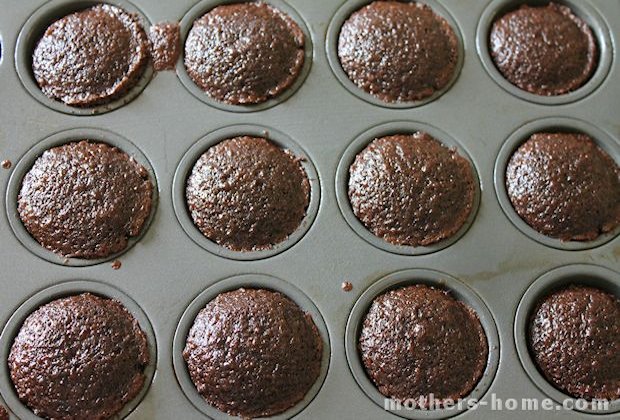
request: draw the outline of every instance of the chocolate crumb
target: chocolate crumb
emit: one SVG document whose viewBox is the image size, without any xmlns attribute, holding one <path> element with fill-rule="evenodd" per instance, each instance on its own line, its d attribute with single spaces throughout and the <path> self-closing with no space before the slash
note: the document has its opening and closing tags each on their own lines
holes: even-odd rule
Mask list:
<svg viewBox="0 0 620 420">
<path fill-rule="evenodd" d="M 342 290 L 346 292 L 350 292 L 353 288 L 353 286 L 351 282 L 346 281 L 344 282 L 343 282 L 341 286 Z"/>
<path fill-rule="evenodd" d="M 174 70 L 177 61 L 180 53 L 180 32 L 178 23 L 162 22 L 150 27 L 149 34 L 152 62 L 153 60 L 153 66 L 156 71 Z"/>
<path fill-rule="evenodd" d="M 3 160 L 1 163 L 2 168 L 5 169 L 10 169 L 12 166 L 12 162 L 9 160 Z"/>
<path fill-rule="evenodd" d="M 122 264 L 120 260 L 115 260 L 112 264 L 112 268 L 115 270 L 119 270 L 121 268 Z"/>
</svg>

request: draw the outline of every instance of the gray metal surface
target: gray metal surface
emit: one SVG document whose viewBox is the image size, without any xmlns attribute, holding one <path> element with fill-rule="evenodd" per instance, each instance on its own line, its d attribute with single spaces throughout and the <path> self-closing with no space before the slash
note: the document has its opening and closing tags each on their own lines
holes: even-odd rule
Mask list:
<svg viewBox="0 0 620 420">
<path fill-rule="evenodd" d="M 153 328 L 156 339 L 157 366 L 149 391 L 129 419 L 199 419 L 205 417 L 183 393 L 173 366 L 173 342 L 183 314 L 200 294 L 223 279 L 245 274 L 260 274 L 282 279 L 300 291 L 300 303 L 307 297 L 315 305 L 325 322 L 331 351 L 325 380 L 318 394 L 296 418 L 304 419 L 325 418 L 355 419 L 398 418 L 373 402 L 356 382 L 345 353 L 345 331 L 350 314 L 360 295 L 379 280 L 401 270 L 425 269 L 446 274 L 446 288 L 459 280 L 486 305 L 492 319 L 483 312 L 484 322 L 497 324 L 499 365 L 482 400 L 490 404 L 493 398 L 548 398 L 545 386 L 537 386 L 521 363 L 517 349 L 521 332 L 514 328 L 517 309 L 528 288 L 542 275 L 560 266 L 570 276 L 583 273 L 583 268 L 572 264 L 592 264 L 608 270 L 595 269 L 616 291 L 620 284 L 620 239 L 609 238 L 594 249 L 567 250 L 541 243 L 517 228 L 502 209 L 494 183 L 494 170 L 502 147 L 513 134 L 532 121 L 558 117 L 585 122 L 606 134 L 605 146 L 617 160 L 620 147 L 620 66 L 616 49 L 620 42 L 620 0 L 582 0 L 569 2 L 586 14 L 603 43 L 603 67 L 592 81 L 592 93 L 583 97 L 578 93 L 565 103 L 542 103 L 513 94 L 487 71 L 479 52 L 477 39 L 481 18 L 501 9 L 506 1 L 470 0 L 437 0 L 457 25 L 463 41 L 464 60 L 461 72 L 449 90 L 431 102 L 418 106 L 390 108 L 363 100 L 337 79 L 328 61 L 325 40 L 330 22 L 344 2 L 340 0 L 291 0 L 287 2 L 304 21 L 312 40 L 311 68 L 302 85 L 285 101 L 253 110 L 220 109 L 202 101 L 186 88 L 174 71 L 156 74 L 137 97 L 115 110 L 103 109 L 96 115 L 76 115 L 52 109 L 33 97 L 21 82 L 15 66 L 24 58 L 16 54 L 17 37 L 26 22 L 40 7 L 68 3 L 60 0 L 0 0 L 0 37 L 2 48 L 0 67 L 0 160 L 9 159 L 14 163 L 12 170 L 0 169 L 2 208 L 12 208 L 9 179 L 21 158 L 42 141 L 58 133 L 77 128 L 107 130 L 132 143 L 149 161 L 156 177 L 159 193 L 157 208 L 146 234 L 119 258 L 123 267 L 114 271 L 110 261 L 88 266 L 68 266 L 36 256 L 20 241 L 9 224 L 11 212 L 0 215 L 0 325 L 5 329 L 0 354 L 5 355 L 14 327 L 8 320 L 19 307 L 38 293 L 60 283 L 77 280 L 101 283 L 119 290 L 142 309 Z M 216 256 L 191 239 L 178 220 L 173 204 L 173 180 L 184 155 L 201 139 L 224 127 L 247 124 L 283 134 L 303 150 L 318 174 L 317 214 L 303 237 L 279 254 L 249 262 Z M 455 141 L 468 154 L 480 178 L 480 203 L 476 217 L 460 239 L 444 249 L 423 255 L 406 255 L 387 251 L 364 240 L 346 221 L 336 196 L 336 173 L 340 162 L 353 141 L 376 126 L 403 121 L 435 127 Z M 459 414 L 460 419 L 612 418 L 559 410 L 530 412 L 506 410 L 494 413 L 488 405 Z M 180 21 L 198 2 L 194 0 L 161 1 L 132 0 L 149 22 Z M 6 378 L 0 378 L 3 399 L 17 412 L 20 408 L 6 390 Z M 340 290 L 343 280 L 354 284 L 351 293 Z"/>
</svg>

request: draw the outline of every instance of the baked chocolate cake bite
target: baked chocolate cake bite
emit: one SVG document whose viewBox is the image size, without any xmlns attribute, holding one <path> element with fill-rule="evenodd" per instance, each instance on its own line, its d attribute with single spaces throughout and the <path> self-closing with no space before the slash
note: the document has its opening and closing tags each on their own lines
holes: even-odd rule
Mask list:
<svg viewBox="0 0 620 420">
<path fill-rule="evenodd" d="M 149 45 L 147 36 L 138 18 L 118 7 L 106 4 L 101 4 L 68 15 L 51 24 L 38 42 L 34 50 L 32 65 L 34 76 L 43 93 L 47 96 L 71 106 L 82 107 L 92 107 L 110 102 L 120 97 L 137 84 L 149 63 Z"/>
<path fill-rule="evenodd" d="M 351 81 L 361 89 L 385 102 L 409 102 L 422 100 L 445 88 L 454 77 L 458 60 L 458 42 L 454 30 L 446 20 L 438 15 L 427 5 L 417 2 L 385 1 L 375 1 L 353 13 L 342 26 L 338 43 L 338 55 L 343 69 Z"/>
<path fill-rule="evenodd" d="M 502 16 L 494 22 L 490 35 L 490 52 L 497 68 L 508 81 L 521 89 L 537 95 L 550 96 L 566 94 L 583 86 L 591 77 L 596 69 L 598 60 L 598 45 L 588 24 L 574 14 L 569 7 L 552 2 L 545 6 L 532 7 L 525 5 Z"/>
<path fill-rule="evenodd" d="M 412 285 L 389 291 L 374 299 L 363 321 L 359 339 L 359 349 L 362 361 L 368 375 L 384 396 L 400 401 L 416 401 L 419 408 L 444 408 L 449 400 L 455 401 L 469 395 L 481 378 L 487 364 L 488 352 L 487 339 L 477 314 L 463 303 L 452 298 L 448 292 L 424 285 Z M 429 401 L 432 393 L 435 402 Z"/>
<path fill-rule="evenodd" d="M 245 418 L 265 417 L 282 413 L 301 401 L 319 377 L 321 367 L 323 343 L 312 318 L 284 294 L 263 289 L 239 289 L 220 294 L 199 313 L 189 333 L 183 355 L 192 380 L 201 396 L 211 405 L 223 412 Z"/>
<path fill-rule="evenodd" d="M 395 135 L 376 139 L 357 155 L 349 170 L 348 196 L 355 216 L 375 235 L 395 245 L 418 246 L 427 246 L 451 237 L 461 229 L 468 219 L 473 209 L 476 188 L 474 175 L 470 163 L 453 149 L 449 149 L 426 133 L 417 132 L 410 135 Z"/>
<path fill-rule="evenodd" d="M 189 211 L 194 223 L 207 238 L 222 246 L 235 251 L 253 251 L 269 249 L 283 241 L 299 227 L 306 214 L 310 198 L 310 185 L 306 174 L 298 158 L 263 138 L 243 136 L 226 140 L 210 148 L 199 158 L 188 179 L 186 189 L 186 198 Z"/>
<path fill-rule="evenodd" d="M 5 407 L 1 406 L 0 407 L 0 420 L 9 420 L 9 415 Z"/>
<path fill-rule="evenodd" d="M 46 248 L 65 257 L 88 259 L 104 258 L 123 251 L 127 247 L 129 238 L 139 236 L 150 214 L 152 206 L 153 185 L 146 169 L 126 153 L 115 147 L 86 140 L 67 144 L 47 150 L 35 162 L 23 179 L 18 199 L 18 211 L 22 222 L 33 238 Z"/>
<path fill-rule="evenodd" d="M 584 286 L 573 286 L 555 292 L 541 300 L 532 316 L 528 337 L 531 353 L 539 369 L 548 381 L 561 391 L 576 398 L 608 400 L 620 400 L 620 301 L 616 296 L 596 288 Z"/>
<path fill-rule="evenodd" d="M 298 24 L 286 14 L 270 5 L 262 2 L 246 2 L 219 6 L 213 9 L 194 22 L 185 42 L 185 64 L 189 77 L 211 97 L 221 102 L 237 105 L 246 104 L 259 104 L 277 96 L 292 85 L 300 74 L 304 61 L 304 35 Z"/>
<path fill-rule="evenodd" d="M 572 133 L 536 133 L 515 151 L 508 164 L 506 172 L 506 183 L 508 195 L 516 212 L 531 227 L 542 234 L 565 241 L 591 241 L 603 234 L 613 231 L 620 223 L 620 168 L 609 155 L 598 146 L 588 135 Z"/>
<path fill-rule="evenodd" d="M 40 307 L 27 318 L 14 340 L 8 360 L 11 380 L 21 401 L 31 409 L 37 416 L 52 419 L 109 419 L 121 411 L 123 407 L 140 393 L 145 382 L 145 369 L 149 362 L 148 340 L 136 320 L 120 302 L 87 294 L 82 294 L 56 300 Z"/>
</svg>

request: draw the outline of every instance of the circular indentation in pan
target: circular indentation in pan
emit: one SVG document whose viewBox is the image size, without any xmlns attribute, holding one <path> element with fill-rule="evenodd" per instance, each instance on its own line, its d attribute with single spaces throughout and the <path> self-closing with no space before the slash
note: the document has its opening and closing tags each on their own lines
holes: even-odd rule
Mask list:
<svg viewBox="0 0 620 420">
<path fill-rule="evenodd" d="M 609 402 L 607 407 L 590 404 L 588 408 L 581 408 L 577 399 L 564 393 L 556 388 L 543 377 L 532 358 L 527 341 L 530 318 L 541 299 L 554 292 L 572 285 L 590 286 L 604 290 L 620 298 L 620 274 L 604 267 L 583 264 L 560 267 L 548 272 L 536 280 L 527 290 L 520 302 L 517 310 L 514 328 L 515 343 L 521 364 L 532 381 L 540 390 L 555 401 L 560 404 L 570 400 L 572 406 L 578 411 L 591 414 L 610 414 L 620 412 L 620 399 Z"/>
<path fill-rule="evenodd" d="M 7 362 L 14 339 L 28 316 L 40 307 L 54 300 L 84 293 L 90 293 L 101 297 L 114 299 L 122 303 L 138 322 L 148 341 L 150 361 L 145 370 L 145 383 L 140 393 L 122 409 L 116 418 L 123 418 L 129 415 L 140 403 L 146 394 L 153 380 L 157 363 L 157 346 L 156 337 L 149 319 L 137 303 L 123 292 L 111 286 L 97 282 L 80 280 L 61 283 L 42 290 L 27 300 L 16 310 L 7 323 L 0 338 L 0 350 L 2 354 L 0 365 L 0 390 L 9 407 L 17 417 L 23 420 L 39 419 L 30 409 L 21 402 L 12 383 Z"/>
<path fill-rule="evenodd" d="M 41 91 L 34 77 L 32 67 L 32 54 L 38 41 L 49 25 L 68 14 L 100 4 L 109 4 L 123 9 L 128 12 L 137 15 L 146 33 L 148 34 L 150 23 L 139 9 L 127 0 L 56 0 L 44 4 L 31 15 L 22 28 L 18 36 L 15 53 L 15 64 L 18 75 L 25 89 L 38 101 L 49 108 L 62 113 L 83 116 L 89 116 L 107 113 L 121 107 L 135 99 L 147 86 L 153 75 L 152 64 L 148 63 L 142 75 L 134 86 L 121 97 L 108 103 L 91 107 L 73 107 L 48 97 Z"/>
<path fill-rule="evenodd" d="M 327 59 L 334 74 L 338 80 L 350 93 L 363 100 L 371 104 L 382 107 L 394 109 L 405 109 L 417 107 L 425 105 L 437 99 L 449 90 L 454 85 L 460 74 L 463 65 L 465 52 L 462 34 L 460 29 L 456 21 L 445 7 L 440 4 L 437 0 L 420 0 L 420 2 L 426 4 L 438 15 L 445 19 L 453 29 L 457 39 L 457 43 L 458 59 L 454 74 L 450 82 L 442 89 L 437 91 L 432 95 L 420 101 L 406 102 L 398 102 L 392 103 L 383 101 L 361 89 L 351 81 L 346 73 L 343 69 L 338 54 L 338 43 L 342 25 L 354 12 L 371 3 L 371 0 L 348 0 L 339 8 L 330 23 L 327 31 L 326 44 Z"/>
<path fill-rule="evenodd" d="M 533 121 L 526 124 L 513 133 L 503 145 L 497 158 L 494 171 L 494 181 L 497 197 L 504 212 L 511 222 L 523 233 L 535 241 L 552 248 L 570 251 L 575 251 L 595 248 L 606 244 L 620 233 L 620 226 L 611 232 L 600 236 L 596 240 L 586 242 L 570 241 L 563 241 L 544 235 L 528 225 L 516 212 L 508 196 L 506 184 L 506 169 L 513 154 L 531 135 L 541 132 L 568 132 L 583 133 L 589 135 L 616 163 L 620 162 L 620 150 L 619 143 L 602 130 L 584 121 L 569 118 L 557 117 L 552 117 Z"/>
<path fill-rule="evenodd" d="M 537 95 L 521 89 L 511 83 L 499 72 L 491 56 L 489 48 L 489 37 L 492 26 L 496 19 L 524 4 L 532 6 L 546 6 L 550 0 L 493 0 L 485 9 L 478 24 L 476 36 L 476 45 L 478 53 L 484 67 L 490 76 L 502 89 L 518 98 L 534 103 L 545 105 L 558 105 L 571 103 L 585 98 L 597 89 L 608 75 L 613 59 L 613 48 L 609 29 L 604 19 L 587 0 L 556 0 L 556 2 L 567 6 L 590 26 L 596 39 L 599 50 L 599 59 L 597 67 L 591 78 L 581 87 L 576 90 L 563 95 L 551 96 Z"/>
<path fill-rule="evenodd" d="M 54 134 L 46 138 L 27 151 L 17 164 L 10 177 L 6 197 L 6 210 L 9 223 L 16 237 L 30 252 L 43 259 L 56 264 L 75 267 L 90 266 L 103 263 L 117 258 L 133 247 L 146 233 L 154 217 L 158 202 L 158 187 L 156 175 L 148 159 L 134 144 L 117 134 L 106 130 L 89 128 L 75 128 Z M 23 224 L 18 213 L 17 204 L 23 178 L 32 167 L 36 160 L 48 149 L 81 140 L 90 140 L 107 144 L 116 147 L 133 158 L 146 169 L 153 185 L 152 205 L 151 212 L 140 233 L 137 237 L 129 238 L 128 245 L 123 251 L 105 258 L 95 259 L 66 258 L 45 248 L 32 237 Z"/>
<path fill-rule="evenodd" d="M 219 101 L 211 97 L 198 86 L 194 82 L 187 72 L 184 62 L 184 52 L 186 39 L 195 21 L 211 10 L 218 6 L 246 2 L 245 0 L 202 0 L 196 4 L 185 14 L 180 23 L 180 28 L 182 52 L 179 56 L 176 66 L 176 72 L 181 82 L 189 92 L 201 101 L 211 106 L 225 111 L 243 113 L 262 111 L 273 107 L 288 100 L 303 84 L 311 69 L 313 60 L 313 46 L 312 35 L 302 17 L 293 7 L 283 0 L 263 0 L 267 3 L 286 14 L 298 24 L 304 35 L 304 62 L 301 70 L 294 83 L 275 97 L 259 104 L 235 105 Z"/>
<path fill-rule="evenodd" d="M 315 168 L 306 152 L 288 136 L 276 130 L 262 126 L 252 125 L 234 125 L 217 130 L 205 136 L 196 143 L 185 153 L 175 173 L 173 184 L 173 204 L 178 221 L 189 237 L 197 244 L 213 254 L 229 259 L 245 261 L 258 260 L 274 256 L 288 249 L 297 243 L 305 235 L 312 225 L 318 212 L 320 199 L 320 185 L 318 175 Z M 287 150 L 300 159 L 300 163 L 306 174 L 310 185 L 310 200 L 305 216 L 300 225 L 288 238 L 268 249 L 255 251 L 233 251 L 212 241 L 203 235 L 194 223 L 188 210 L 186 200 L 186 186 L 187 180 L 194 166 L 198 160 L 208 149 L 224 140 L 244 135 L 266 138 L 281 148 Z"/>
<path fill-rule="evenodd" d="M 217 282 L 198 295 L 191 303 L 182 315 L 174 337 L 173 350 L 173 364 L 177 379 L 184 393 L 191 403 L 200 411 L 211 418 L 235 418 L 225 414 L 208 404 L 198 392 L 189 374 L 183 355 L 187 337 L 198 313 L 211 301 L 221 293 L 242 288 L 266 289 L 279 292 L 291 299 L 305 312 L 311 316 L 323 341 L 323 353 L 319 377 L 301 402 L 283 413 L 269 418 L 275 420 L 281 420 L 293 417 L 301 412 L 314 398 L 320 391 L 328 371 L 331 353 L 331 346 L 327 327 L 319 310 L 310 299 L 299 289 L 286 281 L 266 275 L 258 274 L 246 274 L 228 278 Z"/>
<path fill-rule="evenodd" d="M 368 376 L 365 369 L 358 350 L 358 341 L 363 321 L 374 299 L 387 291 L 416 284 L 422 284 L 449 291 L 453 297 L 469 306 L 477 313 L 487 338 L 489 349 L 488 362 L 482 377 L 476 387 L 464 400 L 480 401 L 492 384 L 499 364 L 500 350 L 499 336 L 494 318 L 482 299 L 475 292 L 462 282 L 446 274 L 437 271 L 424 269 L 411 269 L 393 273 L 372 284 L 359 298 L 355 304 L 347 322 L 345 336 L 345 350 L 350 369 L 359 386 L 374 403 L 385 409 L 389 406 L 386 402 L 389 398 L 381 394 Z M 401 409 L 388 409 L 393 414 L 410 419 L 442 419 L 454 416 L 467 410 L 467 403 L 460 407 L 456 405 L 448 408 L 432 410 L 413 409 L 403 404 Z"/>
<path fill-rule="evenodd" d="M 479 177 L 475 165 L 467 152 L 459 143 L 446 133 L 437 128 L 427 124 L 407 121 L 396 121 L 374 127 L 358 136 L 347 148 L 338 166 L 336 176 L 336 194 L 338 203 L 343 216 L 351 228 L 363 239 L 375 247 L 395 254 L 416 256 L 433 253 L 446 248 L 458 241 L 468 230 L 474 222 L 479 206 L 481 193 Z M 375 139 L 396 134 L 411 134 L 419 131 L 427 133 L 447 147 L 456 149 L 459 155 L 466 159 L 471 165 L 475 186 L 474 200 L 471 212 L 467 220 L 458 232 L 449 238 L 428 246 L 417 247 L 393 244 L 375 235 L 365 227 L 363 223 L 355 216 L 350 203 L 348 193 L 349 169 L 358 154 Z"/>
</svg>

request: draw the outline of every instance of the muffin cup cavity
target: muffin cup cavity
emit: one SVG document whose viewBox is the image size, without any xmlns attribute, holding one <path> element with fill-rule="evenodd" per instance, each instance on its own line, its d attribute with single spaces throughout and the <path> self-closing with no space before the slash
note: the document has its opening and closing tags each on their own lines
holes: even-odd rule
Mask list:
<svg viewBox="0 0 620 420">
<path fill-rule="evenodd" d="M 178 382 L 187 399 L 201 412 L 211 418 L 225 418 L 230 419 L 237 418 L 225 414 L 208 404 L 198 392 L 189 374 L 183 355 L 187 337 L 197 315 L 206 305 L 221 293 L 242 288 L 251 288 L 266 289 L 282 293 L 298 305 L 302 310 L 310 315 L 317 328 L 323 343 L 323 352 L 319 377 L 301 402 L 283 413 L 268 418 L 280 420 L 291 418 L 303 411 L 319 392 L 328 372 L 331 354 L 329 332 L 320 311 L 305 293 L 286 281 L 266 275 L 258 274 L 245 274 L 224 279 L 207 288 L 193 300 L 182 315 L 175 333 L 173 345 L 173 365 Z"/>
<path fill-rule="evenodd" d="M 396 254 L 414 256 L 430 254 L 446 248 L 457 242 L 468 230 L 475 220 L 479 206 L 481 194 L 479 177 L 476 168 L 470 156 L 462 146 L 450 136 L 437 128 L 423 123 L 403 121 L 397 121 L 374 127 L 358 136 L 347 148 L 338 165 L 336 176 L 336 196 L 342 215 L 356 234 L 370 244 L 382 250 Z M 393 244 L 375 235 L 369 230 L 364 225 L 354 214 L 349 199 L 348 191 L 349 169 L 358 154 L 369 144 L 377 138 L 398 134 L 410 134 L 418 131 L 425 132 L 447 147 L 456 149 L 458 153 L 470 163 L 474 180 L 474 196 L 472 208 L 469 217 L 459 231 L 451 237 L 431 245 L 417 247 Z"/>
<path fill-rule="evenodd" d="M 499 336 L 494 318 L 484 302 L 469 286 L 449 275 L 437 271 L 425 269 L 411 269 L 393 273 L 380 279 L 363 292 L 354 305 L 347 322 L 345 336 L 345 347 L 347 360 L 351 371 L 356 381 L 365 394 L 376 404 L 384 409 L 389 398 L 380 393 L 367 374 L 358 351 L 358 340 L 364 318 L 374 299 L 378 296 L 390 290 L 417 284 L 421 284 L 449 291 L 451 296 L 467 305 L 475 311 L 479 318 L 487 339 L 489 350 L 487 364 L 482 377 L 472 392 L 464 399 L 481 400 L 492 384 L 499 364 L 500 350 Z M 396 415 L 410 419 L 443 419 L 457 415 L 467 410 L 467 403 L 461 407 L 456 406 L 433 410 L 412 409 L 404 405 L 402 409 L 393 410 L 389 408 L 386 409 Z"/>
<path fill-rule="evenodd" d="M 575 241 L 564 241 L 544 235 L 528 225 L 516 212 L 508 195 L 506 184 L 506 169 L 513 154 L 532 134 L 543 132 L 570 132 L 587 134 L 618 164 L 620 164 L 620 143 L 604 131 L 586 122 L 575 119 L 559 117 L 552 117 L 533 121 L 524 125 L 514 132 L 506 141 L 501 148 L 494 169 L 494 181 L 497 197 L 504 212 L 513 225 L 532 240 L 552 248 L 568 251 L 578 251 L 596 248 L 604 245 L 613 240 L 620 232 L 620 226 L 611 232 L 600 235 L 596 240 L 583 242 Z"/>
<path fill-rule="evenodd" d="M 17 73 L 25 89 L 29 92 L 31 96 L 43 105 L 51 109 L 62 113 L 79 116 L 89 116 L 103 114 L 117 109 L 127 104 L 137 97 L 145 88 L 153 76 L 152 64 L 148 63 L 141 76 L 133 86 L 119 98 L 115 99 L 108 103 L 91 107 L 74 107 L 48 97 L 40 89 L 34 77 L 32 67 L 32 55 L 37 42 L 50 24 L 67 15 L 100 4 L 108 4 L 119 7 L 128 12 L 137 15 L 147 35 L 151 24 L 140 10 L 127 0 L 104 0 L 100 1 L 88 0 L 59 0 L 52 2 L 47 2 L 33 13 L 23 26 L 18 36 L 15 52 L 15 62 Z"/>
<path fill-rule="evenodd" d="M 312 225 L 318 212 L 320 200 L 320 186 L 318 174 L 310 158 L 299 145 L 286 135 L 276 130 L 266 127 L 254 125 L 234 125 L 217 130 L 207 135 L 194 144 L 184 155 L 175 173 L 173 184 L 173 204 L 177 218 L 185 232 L 197 245 L 218 256 L 234 260 L 247 261 L 265 259 L 276 255 L 290 248 L 303 238 Z M 213 146 L 224 140 L 245 135 L 265 138 L 285 150 L 289 151 L 295 156 L 300 159 L 300 163 L 307 176 L 310 187 L 310 201 L 304 218 L 297 229 L 285 240 L 274 245 L 269 249 L 253 251 L 234 251 L 218 244 L 205 237 L 194 223 L 190 215 L 186 202 L 186 188 L 187 180 L 195 164 L 203 153 Z"/>
<path fill-rule="evenodd" d="M 337 10 L 328 27 L 325 47 L 328 61 L 333 73 L 343 87 L 356 97 L 373 105 L 386 108 L 397 109 L 407 109 L 422 106 L 434 101 L 450 90 L 458 78 L 463 66 L 465 52 L 463 38 L 460 28 L 448 10 L 436 0 L 419 0 L 419 2 L 427 5 L 438 15 L 446 20 L 453 30 L 457 39 L 457 62 L 453 77 L 445 87 L 435 92 L 430 96 L 420 101 L 391 103 L 383 101 L 361 89 L 352 82 L 342 67 L 338 55 L 338 42 L 342 25 L 354 12 L 371 3 L 373 0 L 348 0 Z"/>
<path fill-rule="evenodd" d="M 552 399 L 561 404 L 567 400 L 572 400 L 572 405 L 578 411 L 589 414 L 610 414 L 620 412 L 620 399 L 609 402 L 608 410 L 591 403 L 586 409 L 577 403 L 577 399 L 562 392 L 545 379 L 538 369 L 530 353 L 527 337 L 531 315 L 534 313 L 540 300 L 554 292 L 573 285 L 589 286 L 603 290 L 620 298 L 620 274 L 605 267 L 583 264 L 578 264 L 560 267 L 546 273 L 533 282 L 522 297 L 517 309 L 514 327 L 514 338 L 519 358 L 524 369 L 535 386 Z"/>
<path fill-rule="evenodd" d="M 131 249 L 147 232 L 157 210 L 158 198 L 158 185 L 156 175 L 148 159 L 134 144 L 117 134 L 102 129 L 84 128 L 77 128 L 59 132 L 48 137 L 34 146 L 20 159 L 10 177 L 6 195 L 6 211 L 9 223 L 15 235 L 22 245 L 35 255 L 43 259 L 55 264 L 73 267 L 80 267 L 91 266 L 107 262 L 119 257 Z M 18 199 L 23 179 L 35 162 L 47 149 L 80 140 L 91 140 L 114 146 L 132 157 L 147 170 L 150 180 L 153 185 L 152 206 L 150 214 L 146 220 L 138 236 L 129 238 L 127 247 L 122 251 L 104 258 L 94 259 L 66 258 L 45 248 L 34 239 L 26 229 L 20 218 L 17 206 Z"/>
<path fill-rule="evenodd" d="M 143 388 L 134 400 L 130 401 L 114 418 L 123 418 L 129 415 L 140 403 L 146 394 L 153 380 L 157 363 L 157 342 L 152 326 L 146 314 L 134 300 L 121 291 L 107 284 L 91 281 L 80 280 L 61 283 L 40 291 L 25 301 L 14 313 L 5 326 L 0 337 L 0 350 L 2 354 L 2 363 L 0 363 L 0 390 L 10 410 L 20 419 L 29 420 L 39 419 L 31 410 L 20 401 L 11 380 L 7 361 L 14 340 L 27 317 L 40 307 L 54 300 L 84 293 L 89 293 L 106 298 L 114 299 L 122 303 L 138 322 L 148 341 L 150 361 L 145 370 L 145 383 Z"/>
<path fill-rule="evenodd" d="M 476 32 L 476 48 L 480 59 L 489 76 L 503 89 L 514 96 L 523 100 L 542 105 L 560 105 L 572 103 L 585 98 L 594 92 L 605 80 L 611 68 L 613 57 L 613 47 L 608 25 L 596 9 L 588 0 L 552 0 L 555 2 L 569 7 L 574 14 L 586 22 L 590 27 L 596 40 L 599 52 L 599 56 L 596 68 L 592 76 L 584 85 L 573 91 L 566 94 L 554 96 L 544 96 L 531 93 L 521 89 L 505 79 L 495 65 L 490 53 L 489 37 L 492 26 L 496 19 L 524 4 L 532 6 L 546 6 L 551 0 L 493 0 L 485 9 L 480 19 Z"/>
<path fill-rule="evenodd" d="M 313 48 L 312 34 L 302 17 L 293 7 L 283 0 L 264 0 L 270 5 L 286 14 L 298 24 L 304 35 L 304 62 L 299 74 L 293 84 L 278 95 L 262 103 L 247 105 L 234 105 L 219 101 L 211 97 L 198 86 L 194 82 L 189 75 L 184 63 L 184 52 L 186 39 L 195 21 L 211 10 L 218 6 L 243 2 L 247 0 L 202 0 L 193 6 L 183 17 L 180 23 L 181 45 L 181 52 L 176 64 L 176 70 L 178 78 L 186 89 L 199 100 L 215 108 L 225 111 L 241 113 L 246 113 L 262 111 L 273 107 L 284 102 L 294 95 L 303 84 L 311 69 L 314 55 Z"/>
</svg>

